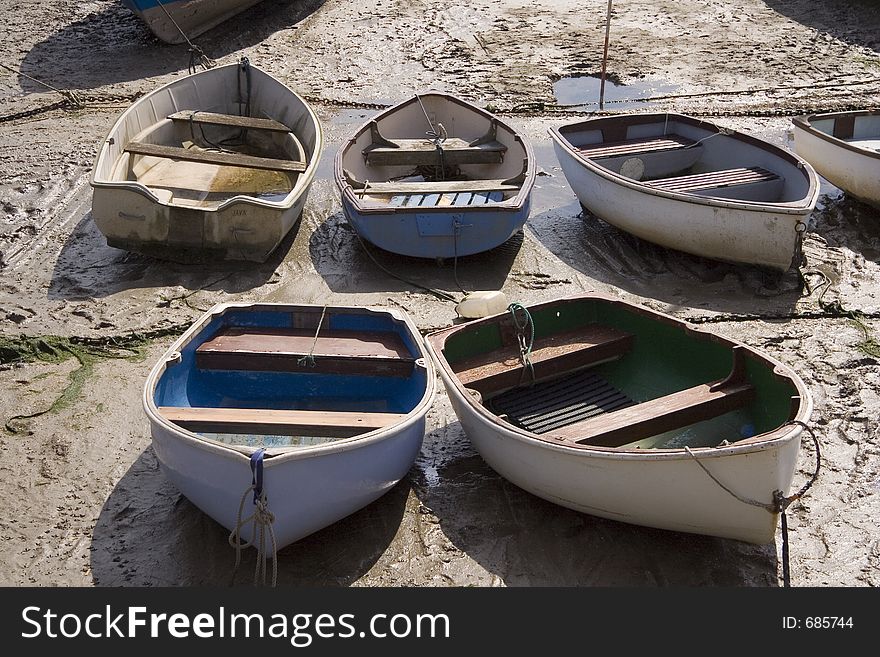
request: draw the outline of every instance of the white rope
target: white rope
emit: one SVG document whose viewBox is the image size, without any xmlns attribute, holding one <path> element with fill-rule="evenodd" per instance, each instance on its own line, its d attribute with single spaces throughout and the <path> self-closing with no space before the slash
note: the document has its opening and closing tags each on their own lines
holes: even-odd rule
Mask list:
<svg viewBox="0 0 880 657">
<path fill-rule="evenodd" d="M 242 550 L 254 546 L 257 550 L 257 557 L 254 575 L 254 586 L 261 583 L 265 586 L 268 572 L 267 562 L 269 557 L 266 544 L 267 535 L 271 542 L 271 556 L 273 564 L 272 587 L 277 585 L 277 544 L 272 525 L 275 519 L 274 514 L 268 509 L 268 500 L 265 492 L 254 502 L 255 510 L 251 515 L 246 518 L 242 519 L 244 505 L 249 494 L 255 491 L 257 485 L 251 485 L 243 494 L 240 503 L 235 528 L 230 534 L 228 541 L 236 551 L 236 559 L 234 573 L 240 565 Z M 251 533 L 251 541 L 242 541 L 242 532 L 249 524 L 253 525 Z"/>
<path fill-rule="evenodd" d="M 314 357 L 314 352 L 327 308 L 326 304 L 323 308 L 309 353 L 298 360 L 297 364 L 301 366 L 306 366 L 315 367 L 316 363 Z"/>
</svg>

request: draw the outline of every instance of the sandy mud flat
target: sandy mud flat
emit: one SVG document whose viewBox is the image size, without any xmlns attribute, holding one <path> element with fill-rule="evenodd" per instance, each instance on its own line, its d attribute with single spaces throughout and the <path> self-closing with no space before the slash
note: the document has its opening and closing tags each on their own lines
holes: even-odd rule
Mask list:
<svg viewBox="0 0 880 657">
<path fill-rule="evenodd" d="M 92 222 L 89 177 L 98 145 L 119 113 L 139 95 L 186 73 L 191 57 L 185 46 L 163 45 L 117 0 L 25 1 L 0 7 L 5 66 L 0 69 L 0 415 L 0 584 L 13 586 L 202 585 L 250 581 L 252 562 L 230 579 L 233 556 L 225 531 L 181 496 L 159 471 L 141 401 L 143 383 L 152 364 L 186 325 L 215 303 L 232 300 L 394 305 L 405 308 L 424 332 L 455 320 L 455 305 L 385 275 L 368 256 L 343 217 L 332 177 L 332 158 L 345 137 L 379 108 L 434 87 L 495 110 L 532 140 L 541 166 L 530 219 L 523 233 L 487 255 L 462 258 L 455 273 L 465 290 L 499 289 L 521 304 L 593 289 L 710 326 L 790 364 L 806 382 L 815 400 L 813 424 L 822 444 L 822 470 L 807 496 L 788 510 L 792 586 L 870 587 L 880 585 L 880 345 L 880 215 L 825 183 L 805 241 L 804 287 L 796 270 L 779 277 L 660 249 L 583 214 L 554 157 L 546 129 L 597 109 L 592 98 L 559 100 L 560 81 L 600 71 L 606 0 L 484 0 L 266 1 L 194 40 L 206 55 L 223 64 L 245 56 L 311 100 L 326 130 L 326 148 L 300 224 L 266 264 L 175 264 L 111 248 Z M 440 385 L 422 451 L 409 475 L 379 502 L 279 552 L 279 585 L 360 586 L 779 586 L 781 539 L 767 546 L 635 527 L 576 513 L 536 498 L 498 477 L 471 448 Z M 698 115 L 791 147 L 790 117 L 801 112 L 880 106 L 880 12 L 872 0 L 825 3 L 802 0 L 616 0 L 608 71 L 621 98 L 664 95 L 649 107 Z M 451 265 L 374 253 L 375 258 L 421 285 L 460 295 Z M 812 445 L 805 440 L 794 486 L 807 481 L 815 465 Z"/>
</svg>

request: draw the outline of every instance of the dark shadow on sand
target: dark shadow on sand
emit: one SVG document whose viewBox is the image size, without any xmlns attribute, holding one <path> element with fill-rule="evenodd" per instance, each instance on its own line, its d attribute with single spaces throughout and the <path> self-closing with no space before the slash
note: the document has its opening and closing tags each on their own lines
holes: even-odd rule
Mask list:
<svg viewBox="0 0 880 657">
<path fill-rule="evenodd" d="M 815 233 L 823 239 L 827 246 L 834 248 L 843 247 L 860 254 L 867 260 L 880 263 L 880 210 L 857 200 L 843 192 L 837 190 L 821 197 L 814 216 L 816 221 Z"/>
<path fill-rule="evenodd" d="M 110 247 L 92 219 L 92 214 L 88 211 L 69 235 L 55 263 L 47 298 L 74 300 L 106 297 L 129 289 L 180 286 L 190 291 L 201 290 L 223 291 L 227 293 L 241 293 L 260 286 L 271 280 L 290 249 L 302 223 L 298 221 L 281 243 L 263 263 L 226 260 L 189 264 L 157 259 L 150 256 Z"/>
<path fill-rule="evenodd" d="M 880 51 L 880 12 L 876 0 L 849 0 L 826 2 L 816 2 L 812 0 L 763 0 L 770 9 L 799 23 L 830 35 L 842 41 Z"/>
<path fill-rule="evenodd" d="M 792 311 L 802 293 L 800 276 L 794 267 L 783 274 L 752 266 L 720 262 L 659 246 L 636 237 L 597 218 L 582 208 L 557 162 L 552 146 L 543 143 L 534 147 L 539 165 L 551 175 L 540 177 L 533 192 L 533 207 L 541 208 L 527 222 L 527 231 L 547 249 L 567 265 L 589 278 L 668 305 L 671 312 L 682 306 L 716 312 L 781 315 Z"/>
<path fill-rule="evenodd" d="M 428 434 L 412 478 L 415 495 L 438 519 L 444 535 L 458 549 L 509 586 L 608 586 L 612 587 L 721 586 L 778 586 L 776 549 L 774 545 L 754 545 L 732 540 L 640 527 L 587 515 L 547 502 L 510 483 L 494 472 L 470 446 L 460 423 L 455 422 Z"/>
<path fill-rule="evenodd" d="M 239 569 L 234 572 L 235 552 L 228 542 L 229 532 L 188 501 L 164 476 L 152 448 L 147 448 L 116 485 L 105 502 L 93 531 L 90 565 L 95 586 L 252 586 L 256 557 L 254 548 L 244 551 Z M 391 543 L 400 525 L 411 486 L 407 477 L 375 502 L 330 526 L 278 551 L 278 586 L 348 586 L 367 573 Z M 242 492 L 251 483 L 242 482 Z"/>
<path fill-rule="evenodd" d="M 309 249 L 313 265 L 332 291 L 350 293 L 417 291 L 428 288 L 445 292 L 457 298 L 464 294 L 458 285 L 466 291 L 481 290 L 500 290 L 523 243 L 522 230 L 502 244 L 485 252 L 462 257 L 439 260 L 404 256 L 389 252 L 361 239 L 346 220 L 342 211 L 336 211 L 317 227 L 310 236 Z"/>
<path fill-rule="evenodd" d="M 71 23 L 34 46 L 25 56 L 19 67 L 20 72 L 56 87 L 67 90 L 83 90 L 141 79 L 185 69 L 190 59 L 189 45 L 169 45 L 159 40 L 141 20 L 119 2 L 114 3 Z M 219 59 L 260 42 L 276 32 L 294 25 L 323 6 L 324 0 L 265 0 L 192 40 L 209 58 Z M 19 84 L 25 92 L 45 92 L 47 88 L 19 75 Z M 88 66 L 82 67 L 81 52 L 89 52 Z"/>
</svg>

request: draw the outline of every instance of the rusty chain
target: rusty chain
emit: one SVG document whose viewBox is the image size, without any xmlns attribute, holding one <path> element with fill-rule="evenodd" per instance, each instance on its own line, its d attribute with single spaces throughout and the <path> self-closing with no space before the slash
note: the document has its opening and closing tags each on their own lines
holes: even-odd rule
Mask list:
<svg viewBox="0 0 880 657">
<path fill-rule="evenodd" d="M 105 104 L 112 105 L 130 103 L 142 96 L 145 92 L 136 92 L 131 94 L 86 94 L 78 93 L 64 94 L 63 100 L 16 113 L 0 116 L 0 123 L 19 120 L 61 109 L 70 110 L 82 109 L 88 107 L 95 107 Z"/>
</svg>

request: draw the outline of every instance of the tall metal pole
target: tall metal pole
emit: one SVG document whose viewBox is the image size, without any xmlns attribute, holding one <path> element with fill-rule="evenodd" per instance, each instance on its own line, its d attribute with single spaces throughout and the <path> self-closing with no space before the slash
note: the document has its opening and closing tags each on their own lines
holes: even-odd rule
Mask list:
<svg viewBox="0 0 880 657">
<path fill-rule="evenodd" d="M 612 0 L 608 0 L 604 48 L 601 73 L 600 91 L 599 106 L 600 110 L 604 108 L 604 96 L 606 73 L 606 68 L 609 44 L 610 26 L 612 7 Z"/>
</svg>

